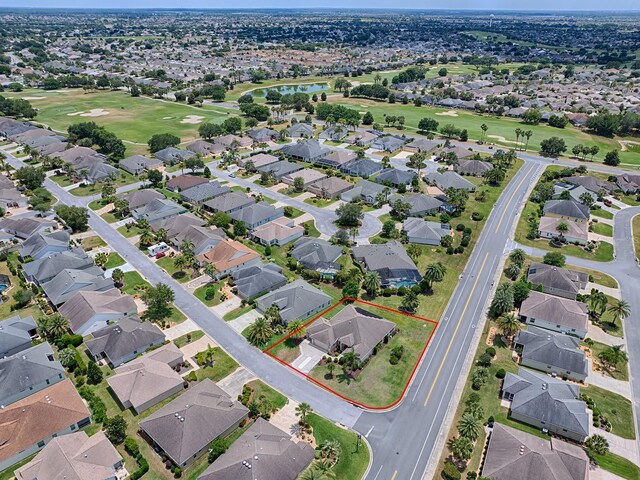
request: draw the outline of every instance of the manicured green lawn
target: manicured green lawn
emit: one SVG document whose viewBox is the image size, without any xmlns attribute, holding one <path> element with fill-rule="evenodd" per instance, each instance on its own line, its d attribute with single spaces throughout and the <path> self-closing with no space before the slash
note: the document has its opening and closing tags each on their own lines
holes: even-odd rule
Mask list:
<svg viewBox="0 0 640 480">
<path fill-rule="evenodd" d="M 194 371 L 199 382 L 207 378 L 215 382 L 217 382 L 230 374 L 238 368 L 238 363 L 229 356 L 219 347 L 212 347 L 213 355 L 213 366 L 201 366 L 198 370 Z"/>
<path fill-rule="evenodd" d="M 85 251 L 89 251 L 95 248 L 98 248 L 106 246 L 106 242 L 102 238 L 98 236 L 92 236 L 81 239 L 81 244 Z"/>
<path fill-rule="evenodd" d="M 291 207 L 292 211 L 292 216 L 287 218 L 292 218 L 294 219 L 306 213 L 301 210 L 294 207 Z"/>
<path fill-rule="evenodd" d="M 254 308 L 248 305 L 244 307 L 240 307 L 230 311 L 223 316 L 223 320 L 227 321 L 231 321 L 236 319 L 253 309 Z"/>
<path fill-rule="evenodd" d="M 175 339 L 174 339 L 173 343 L 179 348 L 180 348 L 189 343 L 195 342 L 204 336 L 204 332 L 200 330 L 197 330 L 181 336 Z M 191 337 L 191 342 L 188 341 L 188 335 L 192 336 Z"/>
<path fill-rule="evenodd" d="M 271 387 L 260 380 L 254 380 L 246 384 L 254 390 L 254 398 L 259 398 L 262 396 L 266 397 L 274 408 L 279 410 L 285 406 L 288 402 L 288 398 L 276 390 Z"/>
<path fill-rule="evenodd" d="M 31 316 L 36 319 L 44 314 L 36 302 L 33 299 L 30 304 L 23 308 L 14 310 L 16 303 L 12 296 L 20 289 L 20 282 L 19 278 L 11 273 L 7 264 L 7 260 L 0 263 L 0 273 L 8 276 L 12 286 L 6 293 L 9 299 L 5 302 L 0 303 L 0 319 L 4 319 L 15 315 L 19 315 L 22 317 Z M 20 270 L 16 251 L 7 255 L 11 262 Z"/>
<path fill-rule="evenodd" d="M 323 208 L 332 204 L 337 200 L 335 199 L 326 199 L 315 197 L 311 198 L 309 198 L 304 200 L 304 202 L 310 205 L 316 206 L 320 208 Z"/>
<path fill-rule="evenodd" d="M 104 213 L 100 216 L 108 223 L 113 223 L 117 222 L 122 219 L 117 217 L 112 213 L 110 212 L 106 212 L 108 213 Z"/>
<path fill-rule="evenodd" d="M 76 182 L 66 175 L 54 175 L 50 177 L 48 177 L 60 186 L 62 187 L 66 187 L 75 183 L 77 183 Z"/>
<path fill-rule="evenodd" d="M 640 480 L 640 468 L 630 461 L 625 458 L 610 452 L 603 456 L 595 455 L 595 459 L 600 467 L 624 479 L 631 480 Z"/>
<path fill-rule="evenodd" d="M 590 397 L 594 400 L 596 406 L 609 421 L 612 427 L 611 432 L 623 438 L 630 439 L 635 439 L 635 433 L 634 422 L 629 420 L 633 418 L 631 402 L 622 396 L 595 386 L 581 387 L 581 393 Z"/>
<path fill-rule="evenodd" d="M 636 215 L 632 220 L 632 232 L 636 257 L 640 259 L 640 215 Z"/>
<path fill-rule="evenodd" d="M 313 429 L 313 434 L 319 446 L 329 440 L 337 441 L 340 445 L 340 455 L 337 463 L 333 469 L 337 479 L 354 480 L 362 478 L 366 470 L 370 460 L 370 454 L 368 448 L 362 440 L 357 447 L 358 437 L 354 432 L 343 428 L 312 412 L 307 418 L 309 423 Z"/>
<path fill-rule="evenodd" d="M 611 371 L 605 370 L 600 370 L 601 375 L 609 376 L 615 379 L 623 381 L 629 381 L 628 368 L 629 366 L 625 365 L 620 368 Z M 591 340 L 590 345 L 583 341 L 583 345 L 587 347 L 591 350 L 593 358 L 600 363 L 597 359 L 598 359 L 600 354 L 610 346 L 593 340 Z"/>
<path fill-rule="evenodd" d="M 385 345 L 383 344 L 376 354 L 371 356 L 369 362 L 354 380 L 346 379 L 342 374 L 340 367 L 336 366 L 333 375 L 329 374 L 327 366 L 317 366 L 310 372 L 310 376 L 318 381 L 350 399 L 371 407 L 383 407 L 389 405 L 398 400 L 435 326 L 434 324 L 415 319 L 399 313 L 394 313 L 355 302 L 355 306 L 396 323 L 400 331 Z M 397 365 L 392 365 L 389 360 L 392 349 L 401 344 L 404 348 L 404 353 Z M 331 313 L 335 315 L 339 311 L 340 307 L 334 309 Z"/>
<path fill-rule="evenodd" d="M 68 192 L 76 196 L 88 196 L 98 194 L 102 191 L 102 184 L 85 184 L 87 185 L 76 187 Z M 121 169 L 120 171 L 120 175 L 117 176 L 113 185 L 117 188 L 137 182 L 138 180 L 137 178 Z"/>
<path fill-rule="evenodd" d="M 114 252 L 113 252 L 109 254 L 107 263 L 106 263 L 104 268 L 107 269 L 113 268 L 124 265 L 126 263 L 122 257 L 118 254 Z"/>
<path fill-rule="evenodd" d="M 608 211 L 601 208 L 597 209 L 591 210 L 591 215 L 594 216 L 606 219 L 613 219 L 614 215 L 614 214 Z"/>
<path fill-rule="evenodd" d="M 189 276 L 186 271 L 179 271 L 175 266 L 175 257 L 167 256 L 158 259 L 156 263 L 159 267 L 164 269 L 169 275 L 176 280 L 181 283 L 185 283 L 189 280 Z"/>
<path fill-rule="evenodd" d="M 117 228 L 117 231 L 126 238 L 130 238 L 141 234 L 142 230 L 134 223 L 130 223 Z"/>
<path fill-rule="evenodd" d="M 80 89 L 67 89 L 60 91 L 26 90 L 17 94 L 11 94 L 12 97 L 37 96 L 47 98 L 33 101 L 33 106 L 39 110 L 37 120 L 57 131 L 65 131 L 70 124 L 86 121 L 93 121 L 114 133 L 121 139 L 127 140 L 127 152 L 145 153 L 147 149 L 146 142 L 155 133 L 170 133 L 180 136 L 182 141 L 189 141 L 197 138 L 198 123 L 182 123 L 187 116 L 194 115 L 201 117 L 203 122 L 220 123 L 230 115 L 237 115 L 237 111 L 215 106 L 194 107 L 181 103 L 158 100 L 143 96 L 131 97 L 128 93 L 120 91 L 104 91 L 85 93 Z M 108 114 L 90 118 L 72 114 L 94 109 L 104 109 Z"/>
<path fill-rule="evenodd" d="M 144 289 L 150 286 L 148 282 L 145 281 L 137 271 L 130 271 L 124 273 L 123 282 L 123 286 L 122 291 L 130 295 L 141 295 Z"/>
<path fill-rule="evenodd" d="M 318 238 L 321 235 L 318 229 L 316 228 L 315 223 L 312 219 L 308 221 L 301 224 L 303 227 L 307 225 L 308 231 L 307 236 L 314 237 Z"/>
<path fill-rule="evenodd" d="M 194 291 L 194 295 L 206 305 L 209 307 L 217 305 L 221 303 L 221 297 L 220 288 L 227 282 L 221 281 L 214 284 L 206 284 L 198 288 Z M 208 299 L 206 296 L 206 291 L 211 287 L 215 290 L 215 294 L 213 297 Z"/>
<path fill-rule="evenodd" d="M 592 231 L 597 234 L 609 237 L 613 237 L 613 228 L 610 224 L 601 223 L 597 222 L 599 223 L 592 223 Z"/>
</svg>

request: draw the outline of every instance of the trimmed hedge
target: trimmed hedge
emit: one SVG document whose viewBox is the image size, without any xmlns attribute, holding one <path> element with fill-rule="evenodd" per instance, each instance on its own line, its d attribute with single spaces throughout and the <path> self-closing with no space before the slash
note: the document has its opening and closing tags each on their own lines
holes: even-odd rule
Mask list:
<svg viewBox="0 0 640 480">
<path fill-rule="evenodd" d="M 147 473 L 149 469 L 149 465 L 147 461 L 140 452 L 139 447 L 135 439 L 127 437 L 124 442 L 124 446 L 126 451 L 133 457 L 134 457 L 138 465 L 138 469 L 131 473 L 129 480 L 138 480 Z"/>
</svg>

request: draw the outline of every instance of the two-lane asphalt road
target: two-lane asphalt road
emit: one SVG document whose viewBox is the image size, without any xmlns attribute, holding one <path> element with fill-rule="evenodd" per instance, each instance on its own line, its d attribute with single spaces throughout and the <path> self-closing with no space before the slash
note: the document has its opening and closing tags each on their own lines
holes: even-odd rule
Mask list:
<svg viewBox="0 0 640 480">
<path fill-rule="evenodd" d="M 441 320 L 433 340 L 403 402 L 394 410 L 383 415 L 364 412 L 354 427 L 365 434 L 372 445 L 375 453 L 368 479 L 403 480 L 420 479 L 430 462 L 437 462 L 438 458 L 432 458 L 432 453 L 439 439 L 448 433 L 441 429 L 464 364 L 469 355 L 473 355 L 475 344 L 472 340 L 477 329 L 482 327 L 485 306 L 512 227 L 518 217 L 521 205 L 528 191 L 542 173 L 545 166 L 528 161 L 516 174 L 494 206 L 461 279 Z"/>
</svg>

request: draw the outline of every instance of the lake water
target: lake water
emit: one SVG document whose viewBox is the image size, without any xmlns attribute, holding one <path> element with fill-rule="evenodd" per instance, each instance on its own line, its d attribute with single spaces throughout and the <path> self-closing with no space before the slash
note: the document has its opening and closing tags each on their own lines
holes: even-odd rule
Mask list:
<svg viewBox="0 0 640 480">
<path fill-rule="evenodd" d="M 261 88 L 253 90 L 248 93 L 254 96 L 261 97 L 265 97 L 268 91 L 273 90 L 280 92 L 281 94 L 298 93 L 307 93 L 311 94 L 315 92 L 328 91 L 329 89 L 327 83 L 313 83 L 315 84 L 293 85 L 283 85 L 265 88 Z"/>
</svg>

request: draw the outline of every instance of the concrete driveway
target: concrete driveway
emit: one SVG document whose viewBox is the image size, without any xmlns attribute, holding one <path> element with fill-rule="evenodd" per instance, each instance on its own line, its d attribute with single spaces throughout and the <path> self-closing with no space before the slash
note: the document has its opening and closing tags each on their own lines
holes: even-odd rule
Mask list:
<svg viewBox="0 0 640 480">
<path fill-rule="evenodd" d="M 243 385 L 257 378 L 250 372 L 241 366 L 229 375 L 218 382 L 217 385 L 225 391 L 231 398 L 235 398 L 242 393 Z"/>
<path fill-rule="evenodd" d="M 228 322 L 229 326 L 235 330 L 236 332 L 240 333 L 257 319 L 262 316 L 257 310 L 252 310 L 232 321 Z"/>
<path fill-rule="evenodd" d="M 304 373 L 309 373 L 317 364 L 326 353 L 311 345 L 308 340 L 304 340 L 300 345 L 301 355 L 291 363 L 293 367 Z"/>
</svg>

